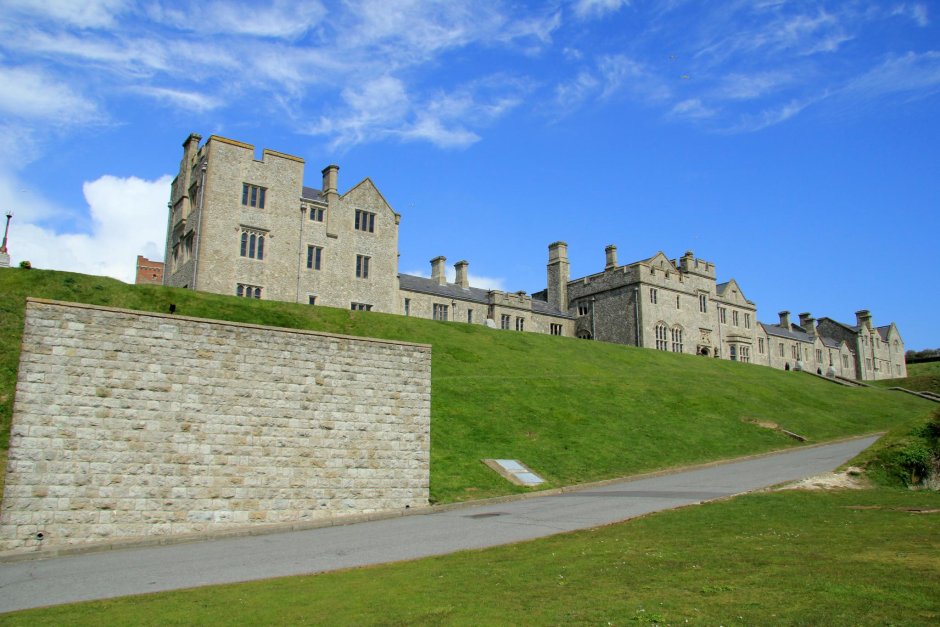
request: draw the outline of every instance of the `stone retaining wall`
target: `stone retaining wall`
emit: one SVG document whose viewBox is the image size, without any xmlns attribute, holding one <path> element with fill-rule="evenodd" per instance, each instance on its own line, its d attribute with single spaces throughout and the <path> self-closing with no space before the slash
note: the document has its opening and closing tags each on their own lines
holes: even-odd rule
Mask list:
<svg viewBox="0 0 940 627">
<path fill-rule="evenodd" d="M 35 300 L 28 301 L 0 526 L 0 550 L 8 551 L 138 537 L 214 531 L 255 524 L 296 522 L 427 505 L 429 482 L 430 346 Z"/>
</svg>

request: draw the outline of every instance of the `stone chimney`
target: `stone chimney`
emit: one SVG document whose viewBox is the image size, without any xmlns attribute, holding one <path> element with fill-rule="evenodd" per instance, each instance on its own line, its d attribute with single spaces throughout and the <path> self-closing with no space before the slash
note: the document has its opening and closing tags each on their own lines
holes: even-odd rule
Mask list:
<svg viewBox="0 0 940 627">
<path fill-rule="evenodd" d="M 614 268 L 618 265 L 617 262 L 617 249 L 615 245 L 611 244 L 605 248 L 606 261 L 605 266 L 605 270 L 609 270 Z"/>
<path fill-rule="evenodd" d="M 684 254 L 680 259 L 680 271 L 686 273 L 690 272 L 694 267 L 694 263 L 695 259 L 693 251 L 689 250 L 684 253 Z"/>
<path fill-rule="evenodd" d="M 780 318 L 779 326 L 787 330 L 791 330 L 790 315 L 790 311 L 780 311 L 779 314 L 779 320 Z"/>
<path fill-rule="evenodd" d="M 468 289 L 470 286 L 468 276 L 468 261 L 463 260 L 454 264 L 456 275 L 455 284 L 462 288 Z"/>
<path fill-rule="evenodd" d="M 431 260 L 432 275 L 431 278 L 440 285 L 446 285 L 446 275 L 445 270 L 446 258 L 443 256 L 439 256 Z"/>
<path fill-rule="evenodd" d="M 799 313 L 799 326 L 803 328 L 806 333 L 812 336 L 816 336 L 815 320 L 809 312 Z"/>
<path fill-rule="evenodd" d="M 322 192 L 329 202 L 330 196 L 338 194 L 337 185 L 338 187 L 338 174 L 339 166 L 331 164 L 322 170 L 323 179 L 322 184 Z"/>
<path fill-rule="evenodd" d="M 871 319 L 872 317 L 869 310 L 860 310 L 856 312 L 856 316 L 857 326 L 860 328 L 864 328 L 871 329 Z"/>
<path fill-rule="evenodd" d="M 568 312 L 568 301 L 567 286 L 570 275 L 570 268 L 567 253 L 567 244 L 561 240 L 549 245 L 549 257 L 547 267 L 547 300 L 550 306 L 563 312 Z"/>
</svg>

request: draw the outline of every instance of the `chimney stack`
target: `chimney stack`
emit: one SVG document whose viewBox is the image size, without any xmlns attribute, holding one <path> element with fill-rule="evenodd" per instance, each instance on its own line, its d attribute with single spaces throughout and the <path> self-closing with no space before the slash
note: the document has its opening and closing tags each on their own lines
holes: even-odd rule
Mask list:
<svg viewBox="0 0 940 627">
<path fill-rule="evenodd" d="M 562 241 L 557 241 L 549 245 L 549 257 L 547 267 L 547 298 L 549 305 L 562 312 L 568 312 L 568 301 L 567 286 L 570 275 L 570 268 L 567 253 L 567 244 Z"/>
<path fill-rule="evenodd" d="M 443 256 L 439 256 L 431 260 L 432 274 L 432 280 L 436 282 L 440 285 L 446 285 L 446 275 L 445 270 L 446 258 Z"/>
<path fill-rule="evenodd" d="M 799 313 L 799 319 L 800 321 L 799 326 L 803 328 L 806 333 L 812 336 L 816 336 L 815 320 L 809 312 Z"/>
<path fill-rule="evenodd" d="M 779 311 L 779 317 L 780 321 L 779 326 L 787 330 L 791 330 L 790 315 L 790 311 Z"/>
<path fill-rule="evenodd" d="M 462 288 L 468 289 L 470 286 L 468 276 L 468 261 L 463 260 L 454 264 L 456 275 L 455 284 Z"/>
<path fill-rule="evenodd" d="M 338 183 L 338 174 L 339 166 L 331 164 L 322 170 L 323 179 L 322 186 L 322 194 L 328 198 L 332 194 L 334 195 L 338 193 L 337 189 Z"/>
<path fill-rule="evenodd" d="M 866 328 L 871 329 L 871 319 L 872 317 L 869 310 L 860 310 L 856 312 L 857 327 L 862 328 Z"/>
<path fill-rule="evenodd" d="M 605 270 L 609 270 L 615 268 L 617 265 L 617 249 L 615 245 L 611 244 L 605 248 L 606 261 L 605 266 Z"/>
</svg>

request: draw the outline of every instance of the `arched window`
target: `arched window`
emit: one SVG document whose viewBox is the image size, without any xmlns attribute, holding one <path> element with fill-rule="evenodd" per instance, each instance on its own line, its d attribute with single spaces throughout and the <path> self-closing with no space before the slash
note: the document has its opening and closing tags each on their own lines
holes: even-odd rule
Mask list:
<svg viewBox="0 0 940 627">
<path fill-rule="evenodd" d="M 665 351 L 668 350 L 667 331 L 667 326 L 661 322 L 655 326 L 656 344 L 656 349 Z"/>
<path fill-rule="evenodd" d="M 683 332 L 682 328 L 677 326 L 672 329 L 672 352 L 683 352 Z"/>
<path fill-rule="evenodd" d="M 241 235 L 241 240 L 240 255 L 243 257 L 247 256 L 247 249 L 248 233 L 243 231 Z"/>
<path fill-rule="evenodd" d="M 256 242 L 256 234 L 252 233 L 249 238 L 249 252 L 248 256 L 251 258 L 255 258 Z"/>
<path fill-rule="evenodd" d="M 260 260 L 264 259 L 263 258 L 264 246 L 264 238 L 263 234 L 258 236 L 257 253 L 256 258 Z"/>
</svg>

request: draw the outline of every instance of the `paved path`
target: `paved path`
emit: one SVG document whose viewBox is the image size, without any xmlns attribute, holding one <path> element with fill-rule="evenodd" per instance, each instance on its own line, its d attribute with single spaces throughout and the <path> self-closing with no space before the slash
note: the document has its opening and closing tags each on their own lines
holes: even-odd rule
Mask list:
<svg viewBox="0 0 940 627">
<path fill-rule="evenodd" d="M 769 456 L 554 495 L 336 527 L 146 548 L 128 549 L 32 561 L 0 564 L 0 612 L 55 604 L 165 590 L 317 572 L 408 559 L 510 543 L 620 521 L 651 512 L 727 496 L 829 471 L 869 446 L 876 438 L 870 437 L 829 445 L 803 448 Z"/>
</svg>

